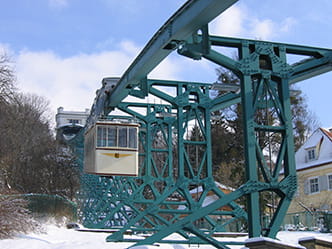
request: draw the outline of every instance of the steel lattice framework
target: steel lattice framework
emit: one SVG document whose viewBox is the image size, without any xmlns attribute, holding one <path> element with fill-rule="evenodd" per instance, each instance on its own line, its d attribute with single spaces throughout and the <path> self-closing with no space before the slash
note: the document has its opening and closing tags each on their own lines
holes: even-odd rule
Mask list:
<svg viewBox="0 0 332 249">
<path fill-rule="evenodd" d="M 140 172 L 138 177 L 101 177 L 89 175 L 82 175 L 81 212 L 85 226 L 93 228 L 116 228 L 117 230 L 106 241 L 129 241 L 123 236 L 127 231 L 151 232 L 151 236 L 136 243 L 138 245 L 159 242 L 173 242 L 164 239 L 170 234 L 177 233 L 183 237 L 183 243 L 207 243 L 219 248 L 226 248 L 235 242 L 220 242 L 212 236 L 217 232 L 226 231 L 233 222 L 240 221 L 246 223 L 249 237 L 265 236 L 275 238 L 297 187 L 292 129 L 289 85 L 331 70 L 332 58 L 332 50 L 288 44 L 212 36 L 208 33 L 208 22 L 237 1 L 203 0 L 187 2 L 155 35 L 128 69 L 113 89 L 106 82 L 98 92 L 89 122 L 93 122 L 100 115 L 106 116 L 116 108 L 128 114 L 126 117 L 114 117 L 109 115 L 108 118 L 130 118 L 138 120 L 141 125 L 139 134 L 140 146 Z M 243 111 L 246 181 L 238 189 L 228 192 L 222 191 L 214 179 L 211 149 L 211 113 L 237 103 L 241 104 Z M 237 91 L 229 91 L 215 98 L 210 97 L 211 83 L 158 80 L 148 79 L 148 73 L 173 50 L 177 50 L 178 54 L 196 60 L 205 59 L 230 70 L 241 80 Z M 273 193 L 277 200 L 277 207 L 271 220 L 262 223 L 260 208 L 263 193 Z M 145 99 L 152 96 L 162 100 L 164 104 L 152 104 L 144 102 L 124 102 L 123 99 L 128 96 Z M 277 136 L 279 143 L 272 160 L 265 157 L 272 136 Z M 233 59 L 219 52 L 221 47 L 237 49 L 238 59 Z M 196 140 L 189 139 L 188 132 L 194 123 L 201 136 Z M 76 138 L 76 150 L 81 156 L 83 131 Z M 291 64 L 288 60 L 288 55 L 306 56 L 306 59 Z M 239 200 L 245 198 L 247 202 L 245 207 L 239 205 Z M 265 113 L 273 114 L 273 122 L 266 118 Z M 215 199 L 207 204 L 206 201 L 212 195 Z M 284 171 L 283 178 L 278 175 Z"/>
</svg>

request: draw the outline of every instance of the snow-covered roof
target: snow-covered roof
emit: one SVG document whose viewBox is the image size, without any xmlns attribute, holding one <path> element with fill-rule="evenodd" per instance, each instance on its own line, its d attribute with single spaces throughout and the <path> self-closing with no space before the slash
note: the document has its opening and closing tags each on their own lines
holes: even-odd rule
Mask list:
<svg viewBox="0 0 332 249">
<path fill-rule="evenodd" d="M 332 132 L 323 128 L 319 128 L 313 132 L 313 133 L 307 140 L 299 149 L 295 154 L 296 166 L 296 170 L 301 170 L 312 167 L 324 165 L 332 163 Z M 311 150 L 314 149 L 315 157 L 314 159 L 308 159 L 308 150 Z"/>
<path fill-rule="evenodd" d="M 332 131 L 331 133 L 332 129 L 332 128 L 328 129 L 329 130 L 321 128 L 320 128 L 322 131 L 331 141 L 332 143 Z"/>
<path fill-rule="evenodd" d="M 236 190 L 230 187 L 220 183 L 216 181 L 215 182 L 216 186 L 219 188 L 225 190 L 234 191 Z M 190 194 L 193 194 L 202 192 L 203 190 L 202 186 L 197 186 L 199 187 L 190 190 Z"/>
<path fill-rule="evenodd" d="M 59 129 L 66 127 L 84 127 L 84 125 L 75 123 L 65 123 L 60 125 L 56 128 Z"/>
</svg>

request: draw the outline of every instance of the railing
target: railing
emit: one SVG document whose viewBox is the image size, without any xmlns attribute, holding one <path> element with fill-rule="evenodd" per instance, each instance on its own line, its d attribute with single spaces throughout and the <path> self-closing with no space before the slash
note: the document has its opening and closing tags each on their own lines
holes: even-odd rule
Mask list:
<svg viewBox="0 0 332 249">
<path fill-rule="evenodd" d="M 283 230 L 294 231 L 313 231 L 328 232 L 332 231 L 332 211 L 316 211 L 312 212 L 308 212 L 290 213 L 286 215 L 283 221 L 281 229 Z M 269 220 L 271 218 L 268 216 L 264 216 L 263 221 L 265 220 Z"/>
</svg>

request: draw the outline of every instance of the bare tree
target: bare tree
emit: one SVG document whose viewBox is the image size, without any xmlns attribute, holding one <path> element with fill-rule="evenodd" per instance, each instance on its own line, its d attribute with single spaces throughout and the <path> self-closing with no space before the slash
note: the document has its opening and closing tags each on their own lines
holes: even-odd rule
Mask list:
<svg viewBox="0 0 332 249">
<path fill-rule="evenodd" d="M 32 94 L 26 94 L 18 93 L 14 87 L 14 74 L 6 57 L 0 55 L 0 131 L 1 135 L 0 144 L 0 190 L 5 188 L 14 190 L 20 193 L 34 193 L 57 194 L 73 199 L 78 183 L 78 173 L 77 168 L 70 166 L 75 165 L 75 157 L 56 142 L 50 127 L 49 108 L 49 103 L 45 98 Z"/>
<path fill-rule="evenodd" d="M 0 104 L 7 102 L 12 97 L 15 90 L 15 79 L 12 67 L 10 66 L 10 62 L 8 56 L 4 54 L 0 55 Z"/>
<path fill-rule="evenodd" d="M 48 111 L 48 102 L 42 97 L 30 94 L 16 94 L 11 103 L 7 106 L 6 121 L 3 128 L 7 132 L 2 136 L 6 139 L 0 141 L 1 161 L 4 179 L 7 186 L 9 186 L 22 193 L 34 193 L 57 194 L 68 197 L 71 199 L 74 197 L 75 188 L 78 184 L 78 173 L 76 168 L 71 167 L 75 161 L 73 156 L 56 142 L 49 125 L 49 120 L 44 116 Z"/>
<path fill-rule="evenodd" d="M 6 146 L 8 130 L 8 125 L 7 121 L 10 116 L 9 104 L 14 94 L 15 90 L 14 84 L 15 82 L 14 73 L 9 61 L 8 56 L 2 53 L 0 56 L 0 130 L 1 134 L 0 145 L 0 188 L 3 188 L 3 185 L 7 185 L 6 179 L 8 174 L 6 167 L 6 162 L 9 158 L 9 154 Z"/>
<path fill-rule="evenodd" d="M 0 54 L 0 132 L 1 136 L 0 143 L 0 239 L 10 237 L 19 232 L 27 232 L 33 230 L 38 224 L 33 220 L 28 208 L 29 201 L 25 199 L 22 194 L 30 193 L 57 194 L 67 198 L 73 199 L 78 186 L 78 180 L 79 174 L 77 168 L 71 166 L 75 164 L 75 158 L 56 142 L 52 131 L 50 127 L 49 108 L 49 103 L 45 98 L 32 94 L 25 94 L 19 93 L 15 87 L 15 79 L 13 70 L 7 57 Z"/>
</svg>

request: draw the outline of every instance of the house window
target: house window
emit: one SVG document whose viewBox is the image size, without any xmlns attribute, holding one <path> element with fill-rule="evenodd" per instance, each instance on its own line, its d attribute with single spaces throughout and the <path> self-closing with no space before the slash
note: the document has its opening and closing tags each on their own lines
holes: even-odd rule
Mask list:
<svg viewBox="0 0 332 249">
<path fill-rule="evenodd" d="M 330 175 L 328 175 L 328 189 L 331 190 L 332 190 L 332 174 Z"/>
<path fill-rule="evenodd" d="M 317 177 L 309 179 L 309 189 L 310 193 L 315 193 L 319 192 L 319 179 L 320 178 Z"/>
<path fill-rule="evenodd" d="M 80 124 L 80 120 L 76 119 L 68 119 L 68 122 L 72 124 Z"/>
<path fill-rule="evenodd" d="M 307 151 L 308 155 L 308 160 L 311 161 L 316 159 L 316 154 L 315 156 L 316 152 L 315 154 L 315 149 L 311 149 Z"/>
</svg>

